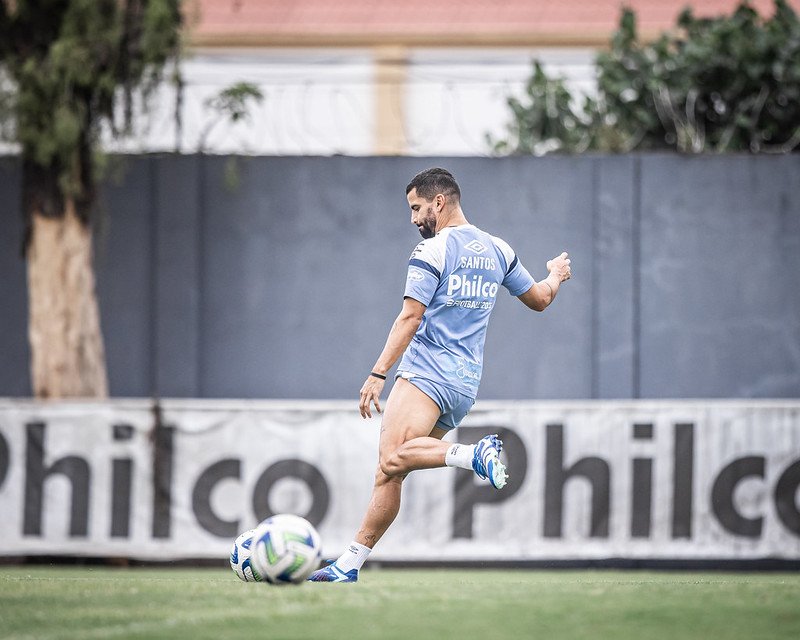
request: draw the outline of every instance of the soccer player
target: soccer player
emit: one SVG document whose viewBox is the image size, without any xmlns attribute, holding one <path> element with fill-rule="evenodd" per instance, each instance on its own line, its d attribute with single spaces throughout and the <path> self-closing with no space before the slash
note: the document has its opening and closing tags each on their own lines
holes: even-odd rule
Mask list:
<svg viewBox="0 0 800 640">
<path fill-rule="evenodd" d="M 500 458 L 502 443 L 496 435 L 487 435 L 475 444 L 450 444 L 441 440 L 446 433 L 458 426 L 474 404 L 481 376 L 485 337 L 489 318 L 501 285 L 532 310 L 541 311 L 553 302 L 561 284 L 572 276 L 567 252 L 547 262 L 548 277 L 536 283 L 506 242 L 469 224 L 460 206 L 460 188 L 450 171 L 433 167 L 416 175 L 406 189 L 412 220 L 424 238 L 410 256 L 402 309 L 390 330 L 385 346 L 360 391 L 360 413 L 363 418 L 372 418 L 372 407 L 381 414 L 380 397 L 388 371 L 402 355 L 383 414 L 379 445 L 379 463 L 369 506 L 354 541 L 335 562 L 313 573 L 308 580 L 319 582 L 355 582 L 371 550 L 393 522 L 400 508 L 402 481 L 412 471 L 446 466 L 470 469 L 498 490 L 506 484 L 506 469 Z"/>
</svg>

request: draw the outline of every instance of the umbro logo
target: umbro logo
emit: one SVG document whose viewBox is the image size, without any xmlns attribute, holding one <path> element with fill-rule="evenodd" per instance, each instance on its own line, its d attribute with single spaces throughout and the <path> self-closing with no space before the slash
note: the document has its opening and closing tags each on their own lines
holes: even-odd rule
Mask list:
<svg viewBox="0 0 800 640">
<path fill-rule="evenodd" d="M 488 249 L 482 243 L 477 240 L 473 240 L 465 245 L 464 244 L 464 248 L 469 250 L 477 254 L 480 254 L 486 251 Z"/>
</svg>

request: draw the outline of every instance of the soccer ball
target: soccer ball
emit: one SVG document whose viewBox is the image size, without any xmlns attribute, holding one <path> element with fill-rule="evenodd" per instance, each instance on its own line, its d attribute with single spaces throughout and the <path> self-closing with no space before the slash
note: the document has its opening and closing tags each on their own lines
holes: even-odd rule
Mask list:
<svg viewBox="0 0 800 640">
<path fill-rule="evenodd" d="M 250 552 L 250 558 L 254 575 L 258 576 L 261 580 L 274 584 L 302 583 L 318 567 L 321 555 L 321 539 L 315 528 L 304 518 L 289 514 L 279 514 L 264 520 L 256 529 L 253 535 Z"/>
<path fill-rule="evenodd" d="M 249 582 L 257 582 L 261 580 L 260 576 L 253 572 L 250 559 L 251 553 L 251 544 L 255 530 L 251 529 L 240 534 L 233 543 L 230 555 L 230 564 L 233 571 L 242 581 Z"/>
</svg>

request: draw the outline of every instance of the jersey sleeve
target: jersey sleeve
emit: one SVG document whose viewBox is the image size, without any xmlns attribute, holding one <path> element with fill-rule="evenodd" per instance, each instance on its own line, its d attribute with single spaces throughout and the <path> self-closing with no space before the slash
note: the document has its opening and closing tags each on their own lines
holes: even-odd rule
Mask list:
<svg viewBox="0 0 800 640">
<path fill-rule="evenodd" d="M 509 293 L 513 296 L 518 296 L 528 291 L 534 283 L 534 279 L 527 270 L 515 256 L 510 266 L 502 283 L 502 285 L 508 289 Z"/>
<path fill-rule="evenodd" d="M 494 240 L 504 257 L 507 265 L 505 276 L 501 284 L 507 289 L 512 296 L 518 296 L 526 292 L 534 283 L 534 279 L 520 261 L 513 250 L 506 242 L 499 238 L 495 237 Z"/>
<path fill-rule="evenodd" d="M 410 297 L 428 306 L 435 293 L 440 281 L 444 262 L 444 246 L 436 237 L 418 244 L 409 260 L 404 297 Z"/>
</svg>

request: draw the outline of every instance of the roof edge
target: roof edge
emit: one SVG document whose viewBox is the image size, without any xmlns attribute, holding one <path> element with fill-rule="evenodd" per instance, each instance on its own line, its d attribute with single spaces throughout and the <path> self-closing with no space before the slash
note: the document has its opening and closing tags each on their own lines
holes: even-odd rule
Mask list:
<svg viewBox="0 0 800 640">
<path fill-rule="evenodd" d="M 435 34 L 383 33 L 360 33 L 350 32 L 330 34 L 256 32 L 252 33 L 207 32 L 190 34 L 188 40 L 189 47 L 218 48 L 243 48 L 262 47 L 266 48 L 359 47 L 375 47 L 396 46 L 433 48 L 442 47 L 582 47 L 603 48 L 609 45 L 612 34 L 606 31 L 593 33 L 532 33 L 528 32 L 493 34 L 459 33 Z M 645 41 L 657 38 L 658 32 L 638 34 Z"/>
</svg>

